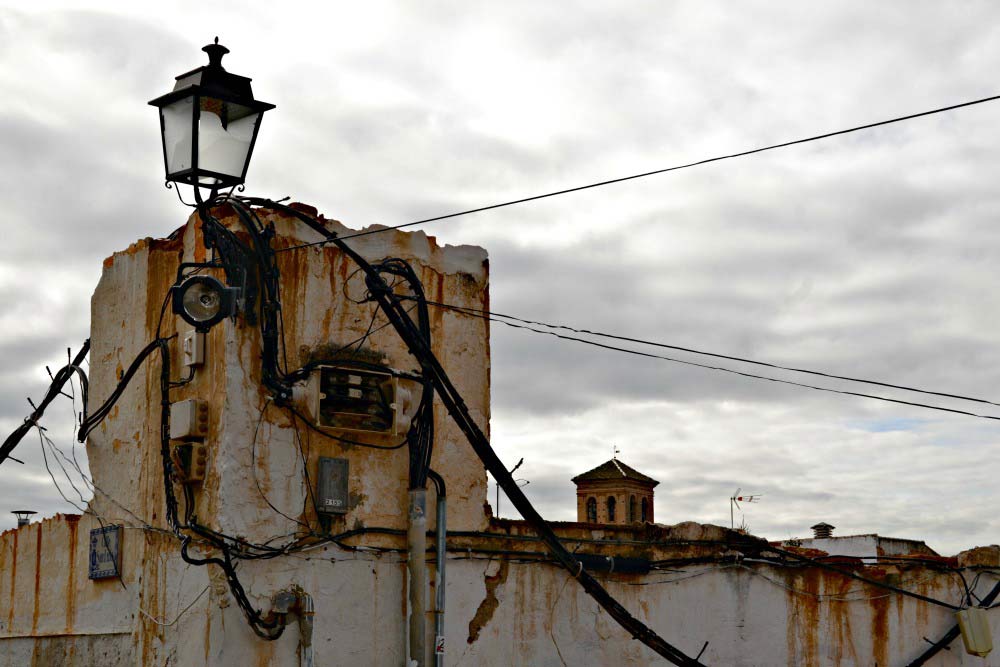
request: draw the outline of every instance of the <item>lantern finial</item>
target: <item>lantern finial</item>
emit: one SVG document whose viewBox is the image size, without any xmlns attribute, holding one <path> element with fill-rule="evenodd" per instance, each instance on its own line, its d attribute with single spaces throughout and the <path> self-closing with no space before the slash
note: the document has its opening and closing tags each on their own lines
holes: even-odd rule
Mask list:
<svg viewBox="0 0 1000 667">
<path fill-rule="evenodd" d="M 202 50 L 208 54 L 209 60 L 209 67 L 217 67 L 223 70 L 221 63 L 222 58 L 225 54 L 229 53 L 229 49 L 224 46 L 219 44 L 219 38 L 216 36 L 213 44 L 206 45 Z"/>
</svg>

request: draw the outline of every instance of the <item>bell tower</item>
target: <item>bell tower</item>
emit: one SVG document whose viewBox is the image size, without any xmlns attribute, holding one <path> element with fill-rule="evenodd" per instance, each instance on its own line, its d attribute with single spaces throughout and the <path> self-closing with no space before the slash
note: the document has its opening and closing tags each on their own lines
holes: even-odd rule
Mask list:
<svg viewBox="0 0 1000 667">
<path fill-rule="evenodd" d="M 653 488 L 660 483 L 620 461 L 615 457 L 593 469 L 572 478 L 577 487 L 577 521 L 583 523 L 617 524 L 622 525 L 654 522 L 653 505 Z"/>
</svg>

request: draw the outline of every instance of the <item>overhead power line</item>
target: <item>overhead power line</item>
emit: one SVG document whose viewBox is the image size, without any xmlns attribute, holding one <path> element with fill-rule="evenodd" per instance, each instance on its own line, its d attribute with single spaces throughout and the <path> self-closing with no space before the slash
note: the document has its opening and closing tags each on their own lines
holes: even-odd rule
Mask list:
<svg viewBox="0 0 1000 667">
<path fill-rule="evenodd" d="M 985 103 L 1000 100 L 1000 94 L 965 102 L 848 128 L 766 146 L 722 155 L 687 163 L 549 192 L 473 208 L 396 225 L 366 230 L 339 237 L 343 239 L 349 239 L 472 214 L 558 196 L 633 180 L 749 155 L 844 135 Z M 280 252 L 331 243 L 328 239 L 316 242 L 296 245 L 276 250 Z"/>
<path fill-rule="evenodd" d="M 525 323 L 530 321 L 481 310 L 428 301 L 432 305 L 487 318 L 512 328 L 525 330 L 569 341 L 578 342 L 608 350 L 742 376 L 743 377 L 799 387 L 817 391 L 846 395 L 968 416 L 983 419 L 1000 421 L 1000 417 L 975 413 L 963 410 L 863 393 L 824 387 L 741 371 L 735 369 L 707 364 L 606 344 L 591 340 L 536 328 Z M 997 405 L 991 401 L 952 394 L 919 389 L 885 383 L 792 368 L 725 355 L 697 351 L 692 349 L 606 334 L 593 333 L 596 335 L 664 347 L 771 367 L 777 369 L 804 372 L 827 377 L 871 384 L 928 394 Z M 571 329 L 565 326 L 533 323 L 551 328 Z M 586 330 L 570 329 L 582 333 Z"/>
<path fill-rule="evenodd" d="M 511 320 L 530 325 L 541 326 L 551 329 L 565 330 L 576 333 L 664 348 L 700 355 L 804 374 L 877 386 L 911 392 L 985 404 L 1000 407 L 1000 402 L 952 393 L 918 388 L 874 380 L 842 375 L 760 361 L 747 358 L 700 350 L 688 347 L 569 326 L 522 318 L 497 312 L 431 301 L 427 301 L 428 305 L 480 315 Z"/>
</svg>

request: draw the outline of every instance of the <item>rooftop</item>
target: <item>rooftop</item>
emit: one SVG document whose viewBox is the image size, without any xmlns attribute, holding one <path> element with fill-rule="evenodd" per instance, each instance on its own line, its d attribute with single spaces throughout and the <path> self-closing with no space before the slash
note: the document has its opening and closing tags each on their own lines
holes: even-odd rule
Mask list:
<svg viewBox="0 0 1000 667">
<path fill-rule="evenodd" d="M 593 469 L 576 476 L 571 480 L 577 484 L 584 481 L 613 480 L 627 479 L 650 484 L 655 487 L 659 482 L 641 473 L 620 461 L 616 457 Z"/>
</svg>

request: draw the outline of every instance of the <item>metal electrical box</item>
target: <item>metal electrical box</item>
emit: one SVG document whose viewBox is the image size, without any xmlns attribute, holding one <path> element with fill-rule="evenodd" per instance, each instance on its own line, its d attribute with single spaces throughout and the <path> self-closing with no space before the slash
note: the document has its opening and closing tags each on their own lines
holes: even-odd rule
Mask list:
<svg viewBox="0 0 1000 667">
<path fill-rule="evenodd" d="M 395 384 L 391 373 L 333 366 L 323 366 L 318 369 L 319 381 L 318 403 L 316 407 L 317 426 L 362 432 L 393 433 L 395 409 L 392 404 Z"/>
<path fill-rule="evenodd" d="M 320 457 L 317 486 L 317 511 L 326 514 L 345 514 L 348 510 L 349 491 L 348 493 L 349 465 L 348 459 Z"/>
<path fill-rule="evenodd" d="M 421 400 L 421 382 L 413 377 L 401 377 L 397 372 L 390 370 L 365 369 L 347 365 L 317 366 L 305 387 L 295 390 L 299 401 L 319 428 L 389 435 L 403 435 L 408 431 Z"/>
</svg>

